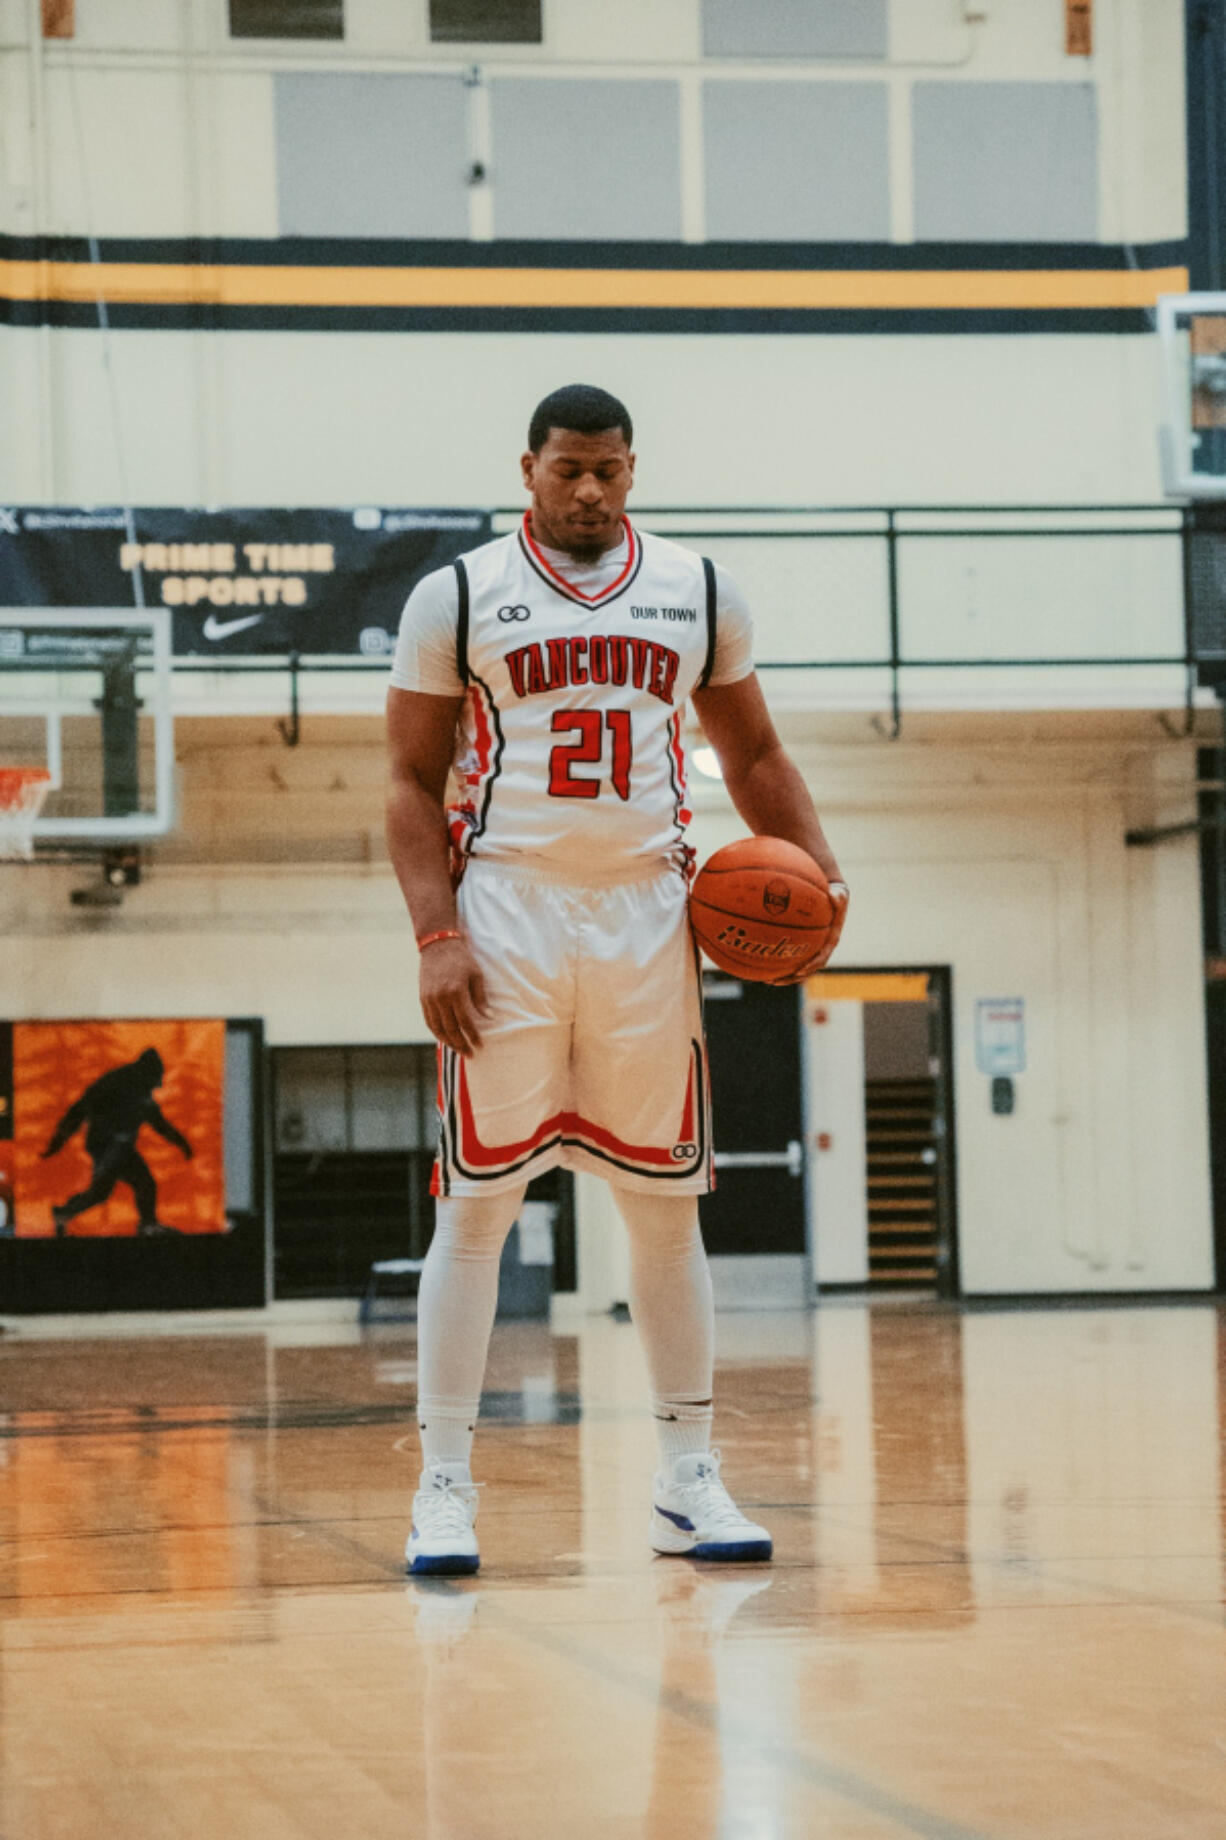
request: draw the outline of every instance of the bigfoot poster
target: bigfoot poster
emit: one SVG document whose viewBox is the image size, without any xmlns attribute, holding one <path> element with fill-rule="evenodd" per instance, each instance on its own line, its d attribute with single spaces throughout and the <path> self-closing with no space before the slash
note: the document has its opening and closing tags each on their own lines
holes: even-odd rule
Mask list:
<svg viewBox="0 0 1226 1840">
<path fill-rule="evenodd" d="M 0 1192 L 8 1174 L 8 1232 L 19 1238 L 225 1233 L 222 1127 L 225 1024 L 221 1021 L 15 1023 L 11 1031 L 11 1084 L 6 1098 L 11 1141 L 0 1144 Z"/>
</svg>

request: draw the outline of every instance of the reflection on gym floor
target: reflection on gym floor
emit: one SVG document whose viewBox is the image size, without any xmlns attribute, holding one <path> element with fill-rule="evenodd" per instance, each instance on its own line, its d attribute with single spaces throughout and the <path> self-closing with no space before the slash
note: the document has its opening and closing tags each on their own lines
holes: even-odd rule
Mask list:
<svg viewBox="0 0 1226 1840">
<path fill-rule="evenodd" d="M 0 1341 L 0 1831 L 7 1840 L 194 1837 L 506 1840 L 587 1832 L 615 1840 L 892 1840 L 896 1835 L 1199 1840 L 1226 1831 L 1219 1714 L 1226 1701 L 1221 1444 L 1226 1317 L 1209 1306 L 960 1312 L 907 1302 L 722 1319 L 718 1435 L 739 1500 L 776 1533 L 773 1568 L 709 1568 L 650 1556 L 644 1535 L 653 1446 L 637 1343 L 628 1325 L 592 1318 L 573 1336 L 513 1323 L 497 1329 L 489 1374 L 491 1415 L 479 1441 L 483 1570 L 473 1581 L 408 1583 L 400 1562 L 415 1464 L 412 1325 L 169 1339 Z"/>
</svg>

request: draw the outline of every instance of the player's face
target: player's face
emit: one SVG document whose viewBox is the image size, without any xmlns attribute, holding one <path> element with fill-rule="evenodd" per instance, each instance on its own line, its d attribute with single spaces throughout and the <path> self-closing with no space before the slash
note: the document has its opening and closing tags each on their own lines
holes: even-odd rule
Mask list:
<svg viewBox="0 0 1226 1840">
<path fill-rule="evenodd" d="M 525 453 L 522 460 L 524 484 L 532 495 L 533 530 L 539 542 L 565 551 L 582 560 L 594 559 L 619 541 L 621 518 L 634 475 L 634 458 L 619 427 L 591 435 L 553 428 L 538 454 Z"/>
</svg>

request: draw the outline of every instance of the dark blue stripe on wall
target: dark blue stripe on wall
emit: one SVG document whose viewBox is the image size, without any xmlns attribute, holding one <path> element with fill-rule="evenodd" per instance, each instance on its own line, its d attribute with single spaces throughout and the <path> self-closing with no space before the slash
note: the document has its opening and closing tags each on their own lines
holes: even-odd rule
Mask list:
<svg viewBox="0 0 1226 1840">
<path fill-rule="evenodd" d="M 1223 219 L 1226 179 L 1226 11 L 1221 0 L 1185 0 L 1185 61 L 1190 283 L 1194 290 L 1221 291 L 1226 271 L 1226 223 Z"/>
<path fill-rule="evenodd" d="M 110 303 L 107 310 L 110 327 L 128 330 L 349 331 L 378 332 L 680 334 L 723 333 L 812 334 L 1153 334 L 1149 314 L 1137 309 L 1004 310 L 906 309 L 893 310 L 681 309 L 368 308 L 225 306 L 209 303 Z M 0 324 L 97 329 L 97 308 L 90 303 L 0 302 Z"/>
<path fill-rule="evenodd" d="M 1184 239 L 1139 245 L 996 243 L 701 243 L 529 241 L 471 241 L 288 237 L 277 239 L 100 239 L 98 247 L 102 261 L 273 266 L 642 269 L 646 270 L 797 271 L 1085 270 L 1111 272 L 1165 267 L 1186 262 L 1189 247 Z M 30 238 L 0 235 L 0 259 L 86 262 L 91 259 L 90 243 L 83 237 Z"/>
</svg>

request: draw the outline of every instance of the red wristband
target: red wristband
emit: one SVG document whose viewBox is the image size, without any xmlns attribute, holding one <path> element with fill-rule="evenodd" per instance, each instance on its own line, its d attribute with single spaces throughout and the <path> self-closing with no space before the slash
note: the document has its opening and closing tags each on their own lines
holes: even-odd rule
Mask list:
<svg viewBox="0 0 1226 1840">
<path fill-rule="evenodd" d="M 432 944 L 448 940 L 462 940 L 464 936 L 462 932 L 456 929 L 440 929 L 418 938 L 416 942 L 419 952 L 423 951 Z"/>
</svg>

